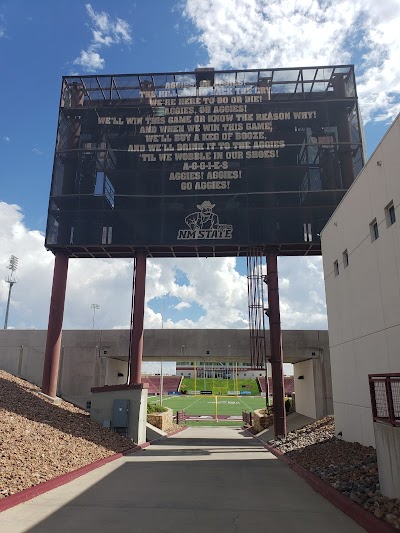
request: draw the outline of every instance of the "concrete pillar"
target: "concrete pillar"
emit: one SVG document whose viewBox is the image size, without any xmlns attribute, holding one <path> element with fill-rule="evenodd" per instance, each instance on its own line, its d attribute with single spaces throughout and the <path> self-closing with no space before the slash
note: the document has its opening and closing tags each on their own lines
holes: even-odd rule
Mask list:
<svg viewBox="0 0 400 533">
<path fill-rule="evenodd" d="M 49 315 L 48 327 L 42 381 L 42 392 L 52 398 L 56 398 L 60 355 L 62 328 L 67 278 L 68 266 L 68 256 L 64 254 L 56 253 L 55 258 L 52 291 Z"/>
<path fill-rule="evenodd" d="M 144 316 L 145 300 L 146 263 L 146 255 L 142 252 L 136 254 L 136 266 L 134 280 L 133 316 L 131 335 L 130 352 L 130 371 L 129 384 L 137 385 L 141 383 L 141 371 L 142 365 L 143 343 Z"/>
<path fill-rule="evenodd" d="M 282 341 L 280 317 L 279 292 L 277 262 L 277 250 L 268 250 L 266 257 L 267 264 L 268 312 L 270 327 L 270 339 L 271 359 L 272 377 L 273 399 L 274 429 L 276 438 L 286 437 L 286 416 L 284 396 L 283 362 Z"/>
</svg>

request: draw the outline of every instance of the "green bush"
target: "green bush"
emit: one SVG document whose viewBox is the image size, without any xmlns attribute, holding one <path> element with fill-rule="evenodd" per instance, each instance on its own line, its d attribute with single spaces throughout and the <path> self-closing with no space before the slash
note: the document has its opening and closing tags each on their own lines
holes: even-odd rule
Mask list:
<svg viewBox="0 0 400 533">
<path fill-rule="evenodd" d="M 169 409 L 158 404 L 152 404 L 148 403 L 147 406 L 147 414 L 160 413 L 165 412 Z"/>
<path fill-rule="evenodd" d="M 289 398 L 288 397 L 285 401 L 285 407 L 286 413 L 289 413 L 291 408 L 291 399 Z"/>
</svg>

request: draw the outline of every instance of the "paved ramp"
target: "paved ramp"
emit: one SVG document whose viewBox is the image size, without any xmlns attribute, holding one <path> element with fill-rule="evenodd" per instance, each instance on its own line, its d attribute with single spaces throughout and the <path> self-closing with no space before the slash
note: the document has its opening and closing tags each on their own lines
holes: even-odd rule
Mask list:
<svg viewBox="0 0 400 533">
<path fill-rule="evenodd" d="M 315 419 L 306 416 L 295 412 L 287 415 L 286 420 L 287 432 L 294 431 L 314 422 L 315 422 Z M 257 437 L 264 442 L 268 442 L 274 439 L 274 426 L 270 426 L 270 427 L 257 434 Z"/>
<path fill-rule="evenodd" d="M 316 493 L 288 467 L 269 453 L 240 429 L 228 427 L 214 428 L 201 427 L 189 429 L 157 444 L 106 465 L 72 482 L 0 514 L 0 531 L 15 533 L 101 533 L 105 532 L 132 533 L 228 533 L 258 531 L 278 532 L 321 533 L 339 532 L 352 533 L 364 530 Z"/>
</svg>

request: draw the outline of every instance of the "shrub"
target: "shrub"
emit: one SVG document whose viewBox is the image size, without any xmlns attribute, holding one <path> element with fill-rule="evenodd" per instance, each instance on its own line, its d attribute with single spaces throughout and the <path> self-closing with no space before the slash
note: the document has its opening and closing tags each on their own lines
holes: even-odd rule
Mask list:
<svg viewBox="0 0 400 533">
<path fill-rule="evenodd" d="M 162 406 L 158 404 L 152 404 L 148 403 L 147 406 L 147 414 L 159 413 L 166 412 L 167 410 L 167 408 Z"/>
<path fill-rule="evenodd" d="M 291 399 L 289 398 L 288 397 L 285 401 L 285 407 L 286 413 L 289 413 L 291 408 Z"/>
</svg>

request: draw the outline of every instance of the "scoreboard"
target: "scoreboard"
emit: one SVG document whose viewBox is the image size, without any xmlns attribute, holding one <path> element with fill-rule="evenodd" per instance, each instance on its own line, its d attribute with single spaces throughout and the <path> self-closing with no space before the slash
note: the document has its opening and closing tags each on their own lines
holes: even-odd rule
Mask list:
<svg viewBox="0 0 400 533">
<path fill-rule="evenodd" d="M 198 69 L 192 72 L 98 76 L 68 76 L 63 79 L 45 246 L 52 251 L 63 251 L 73 257 L 131 257 L 139 249 L 154 257 L 172 257 L 246 255 L 251 247 L 277 247 L 281 255 L 321 254 L 319 233 L 364 164 L 362 132 L 358 108 L 353 65 L 311 68 L 218 71 L 213 69 Z"/>
</svg>

